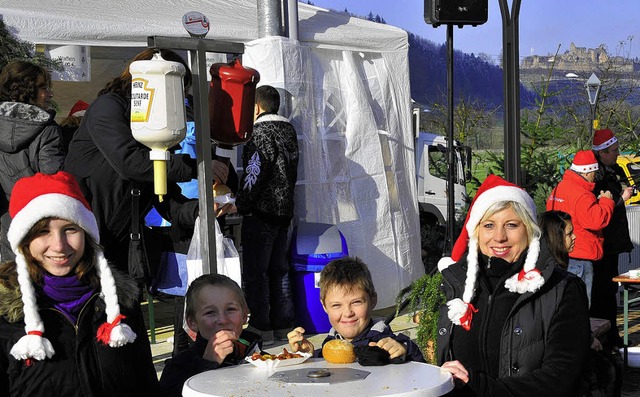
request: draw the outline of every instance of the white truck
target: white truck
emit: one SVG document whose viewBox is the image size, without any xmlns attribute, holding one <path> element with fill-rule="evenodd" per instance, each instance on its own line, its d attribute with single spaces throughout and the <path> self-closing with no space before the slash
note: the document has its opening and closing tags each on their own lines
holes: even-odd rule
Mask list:
<svg viewBox="0 0 640 397">
<path fill-rule="evenodd" d="M 429 273 L 433 271 L 445 248 L 448 216 L 447 208 L 448 204 L 447 184 L 448 158 L 449 145 L 447 137 L 427 132 L 419 131 L 417 117 L 414 117 L 414 125 L 416 133 L 415 144 L 415 153 L 418 203 L 419 209 L 422 252 L 422 257 L 425 268 L 425 272 Z M 466 184 L 470 179 L 471 149 L 460 142 L 454 140 L 455 159 L 454 176 L 454 204 L 456 220 L 460 221 L 466 206 Z M 414 116 L 418 113 L 414 111 Z"/>
</svg>

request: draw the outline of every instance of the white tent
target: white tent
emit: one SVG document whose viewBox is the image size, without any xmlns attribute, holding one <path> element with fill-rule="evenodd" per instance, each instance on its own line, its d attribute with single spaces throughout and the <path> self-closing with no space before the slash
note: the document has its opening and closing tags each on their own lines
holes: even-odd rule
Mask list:
<svg viewBox="0 0 640 397">
<path fill-rule="evenodd" d="M 153 0 L 24 0 L 16 1 L 0 0 L 0 14 L 8 27 L 21 39 L 40 44 L 130 47 L 145 46 L 147 36 L 189 37 L 181 23 L 181 16 L 189 11 L 200 11 L 210 19 L 211 27 L 207 39 L 242 42 L 246 45 L 243 63 L 257 69 L 261 75 L 260 84 L 269 84 L 287 91 L 292 95 L 290 117 L 299 135 L 301 152 L 297 192 L 297 212 L 295 221 L 321 222 L 337 225 L 346 237 L 350 255 L 361 257 L 370 266 L 379 297 L 378 307 L 392 306 L 398 291 L 423 273 L 420 250 L 409 84 L 407 33 L 400 29 L 347 16 L 304 4 L 299 4 L 299 41 L 278 37 L 258 38 L 256 1 L 242 0 L 167 0 L 160 2 Z"/>
</svg>

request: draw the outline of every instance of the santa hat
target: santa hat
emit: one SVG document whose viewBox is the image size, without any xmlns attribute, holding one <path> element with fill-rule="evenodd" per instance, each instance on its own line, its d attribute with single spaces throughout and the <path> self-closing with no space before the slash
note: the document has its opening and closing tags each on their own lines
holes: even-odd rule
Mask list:
<svg viewBox="0 0 640 397">
<path fill-rule="evenodd" d="M 479 188 L 472 202 L 466 218 L 464 227 L 454 245 L 451 256 L 443 258 L 438 262 L 438 269 L 441 271 L 460 260 L 466 251 L 468 251 L 467 260 L 468 265 L 462 298 L 456 298 L 447 302 L 449 319 L 455 324 L 462 326 L 465 330 L 470 330 L 473 313 L 478 312 L 471 303 L 476 286 L 478 269 L 478 244 L 477 237 L 472 237 L 476 228 L 488 209 L 497 202 L 510 201 L 520 203 L 527 211 L 532 220 L 536 220 L 536 209 L 534 201 L 526 191 L 496 175 L 489 175 Z M 531 240 L 522 270 L 505 281 L 505 286 L 509 291 L 518 293 L 535 292 L 544 284 L 544 280 L 535 266 L 537 261 L 540 249 L 539 235 L 535 235 Z"/>
<path fill-rule="evenodd" d="M 616 138 L 612 131 L 608 129 L 603 129 L 595 131 L 594 136 L 592 150 L 600 151 L 605 149 L 617 142 Z"/>
<path fill-rule="evenodd" d="M 80 117 L 84 116 L 85 113 L 89 106 L 90 105 L 86 102 L 81 100 L 78 100 L 73 106 L 70 111 L 68 116 Z"/>
<path fill-rule="evenodd" d="M 573 161 L 570 167 L 570 169 L 578 173 L 587 173 L 595 171 L 599 169 L 598 163 L 594 153 L 590 150 L 584 150 L 582 151 L 578 151 L 574 157 Z"/>
<path fill-rule="evenodd" d="M 19 286 L 22 297 L 25 327 L 26 334 L 11 348 L 11 354 L 17 359 L 27 360 L 33 358 L 39 360 L 52 357 L 54 351 L 50 341 L 44 337 L 45 329 L 38 311 L 36 296 L 28 270 L 27 262 L 19 246 L 25 236 L 36 223 L 45 218 L 57 218 L 70 221 L 78 225 L 97 242 L 99 242 L 99 232 L 96 220 L 74 177 L 66 172 L 61 171 L 52 175 L 38 173 L 33 176 L 20 179 L 15 184 L 10 198 L 9 211 L 12 218 L 7 237 L 12 249 L 16 256 L 15 260 Z M 120 313 L 114 278 L 102 251 L 97 248 L 96 253 L 97 273 L 106 306 L 107 322 L 99 327 L 97 339 L 112 347 L 118 347 L 135 340 L 136 335 L 128 325 L 120 322 L 124 317 Z"/>
</svg>

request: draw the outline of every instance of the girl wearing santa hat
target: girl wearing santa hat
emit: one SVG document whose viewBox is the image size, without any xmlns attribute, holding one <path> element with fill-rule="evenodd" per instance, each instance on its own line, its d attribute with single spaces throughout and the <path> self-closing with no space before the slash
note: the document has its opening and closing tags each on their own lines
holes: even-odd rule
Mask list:
<svg viewBox="0 0 640 397">
<path fill-rule="evenodd" d="M 102 253 L 96 220 L 74 177 L 62 171 L 52 175 L 38 173 L 31 177 L 21 179 L 15 184 L 9 206 L 12 221 L 8 233 L 8 241 L 16 256 L 15 260 L 0 265 L 0 396 L 135 396 L 152 395 L 157 386 L 157 377 L 152 363 L 151 352 L 137 298 L 138 290 L 134 281 L 111 270 Z"/>
<path fill-rule="evenodd" d="M 536 208 L 532 199 L 523 189 L 491 174 L 480 187 L 472 203 L 462 232 L 455 244 L 450 258 L 442 258 L 438 265 L 444 280 L 443 287 L 448 301 L 441 311 L 437 344 L 439 361 L 443 370 L 450 372 L 456 381 L 455 395 L 500 396 L 569 396 L 578 395 L 583 364 L 586 360 L 590 344 L 590 328 L 587 299 L 584 282 L 559 267 L 544 241 L 540 239 L 541 232 L 536 223 Z"/>
</svg>

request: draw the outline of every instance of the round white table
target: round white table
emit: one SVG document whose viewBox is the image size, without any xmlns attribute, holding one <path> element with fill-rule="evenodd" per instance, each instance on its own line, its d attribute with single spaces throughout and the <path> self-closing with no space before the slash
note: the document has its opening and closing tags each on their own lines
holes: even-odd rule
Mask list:
<svg viewBox="0 0 640 397">
<path fill-rule="evenodd" d="M 201 373 L 190 378 L 185 382 L 182 391 L 184 397 L 206 397 L 215 396 L 222 397 L 241 396 L 245 397 L 282 396 L 302 397 L 307 396 L 326 396 L 330 397 L 345 396 L 353 397 L 360 396 L 440 396 L 452 390 L 454 385 L 451 375 L 432 365 L 414 362 L 382 366 L 362 366 L 356 363 L 350 364 L 331 364 L 320 358 L 312 358 L 301 364 L 269 370 L 261 369 L 249 364 L 245 364 Z M 325 368 L 330 371 L 336 368 L 350 368 L 370 372 L 367 378 L 331 384 L 321 383 L 288 383 L 268 378 L 276 372 L 294 370 L 304 370 L 312 368 Z"/>
</svg>

